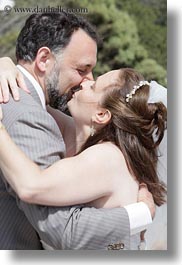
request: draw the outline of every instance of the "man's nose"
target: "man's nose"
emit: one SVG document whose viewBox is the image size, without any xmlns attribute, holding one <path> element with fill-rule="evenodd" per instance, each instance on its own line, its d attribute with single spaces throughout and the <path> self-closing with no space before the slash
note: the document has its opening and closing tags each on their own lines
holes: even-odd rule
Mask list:
<svg viewBox="0 0 182 265">
<path fill-rule="evenodd" d="M 90 80 L 94 80 L 93 74 L 94 73 L 90 72 L 84 76 L 83 81 Z"/>
</svg>

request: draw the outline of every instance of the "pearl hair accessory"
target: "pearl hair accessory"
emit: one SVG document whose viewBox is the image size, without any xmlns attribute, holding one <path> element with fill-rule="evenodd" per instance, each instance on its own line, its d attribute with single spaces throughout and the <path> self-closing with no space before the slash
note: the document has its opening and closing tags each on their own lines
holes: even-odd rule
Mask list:
<svg viewBox="0 0 182 265">
<path fill-rule="evenodd" d="M 144 80 L 145 81 L 140 81 L 138 85 L 134 85 L 133 89 L 132 90 L 129 94 L 126 95 L 126 102 L 130 102 L 129 101 L 135 93 L 137 89 L 138 90 L 141 86 L 146 85 L 150 85 L 150 83 L 149 82 Z"/>
</svg>

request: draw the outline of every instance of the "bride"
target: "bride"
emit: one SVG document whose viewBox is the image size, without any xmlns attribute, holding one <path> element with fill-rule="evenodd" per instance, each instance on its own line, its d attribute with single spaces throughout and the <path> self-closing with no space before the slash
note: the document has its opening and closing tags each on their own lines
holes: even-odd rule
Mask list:
<svg viewBox="0 0 182 265">
<path fill-rule="evenodd" d="M 21 199 L 27 202 L 46 205 L 62 206 L 80 204 L 88 204 L 97 208 L 109 208 L 128 205 L 137 201 L 138 188 L 141 183 L 145 183 L 152 194 L 156 205 L 160 206 L 165 202 L 166 188 L 164 184 L 159 180 L 156 169 L 158 159 L 157 154 L 157 149 L 163 137 L 166 125 L 166 108 L 162 102 L 158 102 L 154 103 L 150 102 L 149 89 L 150 85 L 139 73 L 132 69 L 125 68 L 117 70 L 111 71 L 101 76 L 96 81 L 86 81 L 81 84 L 80 90 L 74 93 L 71 99 L 68 103 L 68 107 L 75 122 L 76 130 L 76 154 L 72 157 L 62 159 L 43 171 L 23 153 L 13 142 L 6 131 L 3 125 L 3 114 L 0 106 L 0 166 L 7 180 Z M 26 167 L 26 174 L 23 173 Z"/>
</svg>

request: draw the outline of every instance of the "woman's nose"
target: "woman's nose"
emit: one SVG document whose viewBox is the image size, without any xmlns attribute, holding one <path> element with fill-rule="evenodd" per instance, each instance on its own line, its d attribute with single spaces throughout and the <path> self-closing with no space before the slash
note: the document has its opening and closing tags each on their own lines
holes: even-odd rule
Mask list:
<svg viewBox="0 0 182 265">
<path fill-rule="evenodd" d="M 81 89 L 91 88 L 89 87 L 94 84 L 95 81 L 91 81 L 87 79 L 83 81 L 82 82 L 80 85 Z"/>
</svg>

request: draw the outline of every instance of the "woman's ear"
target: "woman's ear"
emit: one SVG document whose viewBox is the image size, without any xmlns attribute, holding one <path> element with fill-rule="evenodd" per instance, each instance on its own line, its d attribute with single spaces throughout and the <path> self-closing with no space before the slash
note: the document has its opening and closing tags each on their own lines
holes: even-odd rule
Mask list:
<svg viewBox="0 0 182 265">
<path fill-rule="evenodd" d="M 41 47 L 38 51 L 35 59 L 35 63 L 40 72 L 44 73 L 50 65 L 51 63 L 52 65 L 53 57 L 51 50 L 47 47 Z"/>
<path fill-rule="evenodd" d="M 97 110 L 93 118 L 92 119 L 95 123 L 99 124 L 103 124 L 104 125 L 108 123 L 110 121 L 111 117 L 112 116 L 110 111 L 106 109 L 102 108 L 101 108 Z"/>
</svg>

